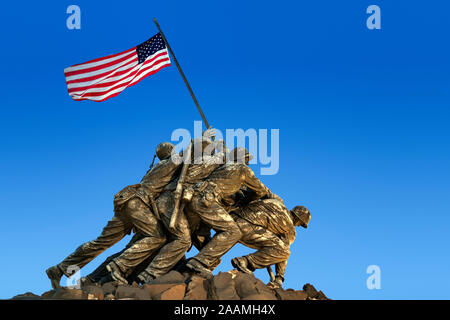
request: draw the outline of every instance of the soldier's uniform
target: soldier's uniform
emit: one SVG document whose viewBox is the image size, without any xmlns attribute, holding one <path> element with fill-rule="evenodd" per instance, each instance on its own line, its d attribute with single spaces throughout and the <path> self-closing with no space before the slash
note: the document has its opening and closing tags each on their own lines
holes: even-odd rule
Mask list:
<svg viewBox="0 0 450 320">
<path fill-rule="evenodd" d="M 124 206 L 130 199 L 138 198 L 149 207 L 151 207 L 152 203 L 163 190 L 166 185 L 176 176 L 180 167 L 181 160 L 179 155 L 173 155 L 173 158 L 170 158 L 162 160 L 146 173 L 139 184 L 128 186 L 123 189 L 114 196 L 114 212 L 120 212 Z"/>
<path fill-rule="evenodd" d="M 107 270 L 108 264 L 112 262 L 115 258 L 119 257 L 122 253 L 128 249 L 139 240 L 140 240 L 144 237 L 141 233 L 136 233 L 132 238 L 125 248 L 118 252 L 112 255 L 105 259 L 105 261 L 101 264 L 84 279 L 82 279 L 91 283 L 102 283 L 102 281 L 108 282 L 113 280 L 111 276 L 112 276 L 111 272 Z M 140 268 L 135 268 L 133 272 L 123 273 L 122 276 L 131 279 L 129 280 L 134 280 L 136 275 L 135 271 L 144 269 Z M 156 254 L 156 250 L 151 256 L 146 259 L 151 260 Z M 139 257 L 139 253 L 134 256 Z"/>
<path fill-rule="evenodd" d="M 155 250 L 161 247 L 166 241 L 166 237 L 165 232 L 161 224 L 155 217 L 151 209 L 151 203 L 152 199 L 156 198 L 171 179 L 176 175 L 181 163 L 177 158 L 180 155 L 176 155 L 160 161 L 157 165 L 147 172 L 139 184 L 127 187 L 120 191 L 114 198 L 114 216 L 103 229 L 101 235 L 95 240 L 85 243 L 77 248 L 74 252 L 57 265 L 58 269 L 67 276 L 70 276 L 67 270 L 69 266 L 76 266 L 80 268 L 84 266 L 105 250 L 121 240 L 124 236 L 129 234 L 133 231 L 143 236 L 135 239 L 133 244 L 118 257 L 114 259 L 119 268 L 125 272 L 136 266 L 142 260 L 146 258 Z M 49 269 L 47 273 L 51 279 L 54 271 Z"/>
<path fill-rule="evenodd" d="M 173 267 L 184 255 L 190 248 L 192 243 L 191 238 L 191 231 L 188 220 L 183 212 L 179 213 L 174 230 L 169 231 L 168 237 L 168 241 L 160 250 L 150 264 L 140 276 L 141 281 L 147 281 L 165 274 L 170 271 Z M 212 172 L 222 164 L 224 160 L 224 155 L 222 151 L 212 156 L 202 156 L 202 159 L 195 159 L 193 163 L 189 165 L 184 180 L 183 187 L 185 190 L 191 188 L 197 183 L 204 180 Z M 162 224 L 169 230 L 170 221 L 174 210 L 175 202 L 175 196 L 174 192 L 177 185 L 178 179 L 173 179 L 165 188 L 156 201 Z M 134 250 L 133 246 L 128 250 Z"/>
<path fill-rule="evenodd" d="M 242 236 L 239 242 L 251 248 L 258 249 L 253 253 L 242 257 L 247 259 L 248 266 L 251 271 L 269 266 L 275 264 L 277 275 L 284 278 L 286 266 L 290 253 L 289 249 L 295 238 L 296 232 L 293 220 L 290 212 L 284 205 L 282 201 L 275 199 L 264 199 L 266 200 L 256 201 L 243 208 L 236 210 L 231 213 L 242 233 Z"/>
<path fill-rule="evenodd" d="M 196 214 L 200 219 L 204 223 L 216 231 L 215 236 L 205 246 L 187 265 L 196 270 L 195 266 L 200 263 L 202 267 L 209 269 L 229 250 L 238 242 L 241 237 L 241 232 L 237 224 L 226 210 L 223 201 L 233 196 L 244 185 L 253 191 L 254 198 L 258 199 L 271 192 L 254 174 L 252 170 L 246 165 L 242 163 L 226 163 L 217 169 L 204 181 L 196 185 L 194 197 L 188 206 L 189 210 Z"/>
</svg>

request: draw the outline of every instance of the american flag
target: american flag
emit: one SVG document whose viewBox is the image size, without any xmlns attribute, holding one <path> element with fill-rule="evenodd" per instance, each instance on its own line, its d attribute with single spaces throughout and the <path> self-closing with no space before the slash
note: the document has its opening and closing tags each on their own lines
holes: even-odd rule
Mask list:
<svg viewBox="0 0 450 320">
<path fill-rule="evenodd" d="M 83 100 L 103 101 L 117 95 L 128 87 L 134 85 L 144 78 L 157 72 L 163 68 L 170 66 L 170 58 L 165 44 L 160 33 L 158 33 L 147 41 L 126 51 L 72 66 L 64 70 L 69 94 L 73 99 L 78 101 Z"/>
</svg>

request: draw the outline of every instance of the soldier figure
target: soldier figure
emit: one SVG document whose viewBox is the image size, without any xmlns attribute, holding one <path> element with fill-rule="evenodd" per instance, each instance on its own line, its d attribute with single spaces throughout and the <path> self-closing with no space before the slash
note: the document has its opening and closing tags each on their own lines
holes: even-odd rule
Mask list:
<svg viewBox="0 0 450 320">
<path fill-rule="evenodd" d="M 187 219 L 184 213 L 180 212 L 177 218 L 174 230 L 170 230 L 169 226 L 175 206 L 175 191 L 178 180 L 175 179 L 165 187 L 163 192 L 157 200 L 158 209 L 161 215 L 161 220 L 165 228 L 168 232 L 168 241 L 162 248 L 146 269 L 137 276 L 141 282 L 147 282 L 169 272 L 180 259 L 184 257 L 185 253 L 191 248 L 192 242 L 192 232 Z M 217 154 L 211 155 L 211 151 L 214 151 L 218 147 L 223 146 L 223 140 L 211 142 L 209 138 L 203 138 L 194 140 L 194 150 L 191 164 L 188 164 L 186 175 L 183 184 L 184 194 L 187 195 L 196 183 L 201 182 L 212 173 L 216 169 L 225 162 L 225 154 L 222 147 Z M 201 244 L 195 243 L 199 251 Z"/>
<path fill-rule="evenodd" d="M 174 192 L 178 179 L 178 175 L 176 175 L 156 200 L 156 209 L 161 217 L 161 222 L 164 226 L 169 237 L 168 242 L 158 253 L 153 259 L 148 267 L 138 275 L 139 282 L 144 283 L 163 275 L 169 271 L 183 258 L 185 253 L 191 246 L 191 232 L 186 218 L 184 214 L 179 214 L 174 230 L 170 231 L 169 226 L 175 203 L 175 197 Z M 185 188 L 205 179 L 210 173 L 224 162 L 224 156 L 222 151 L 213 156 L 202 153 L 207 149 L 214 150 L 216 145 L 222 144 L 224 141 L 217 141 L 211 146 L 212 142 L 209 138 L 213 131 L 204 134 L 202 138 L 194 140 L 193 150 L 201 151 L 199 156 L 195 157 L 195 152 L 191 152 L 192 156 L 185 179 Z M 113 278 L 123 283 L 126 277 L 134 270 L 122 268 L 119 271 L 116 266 L 123 256 L 133 255 L 132 252 L 136 251 L 140 252 L 140 256 L 136 258 L 133 268 L 144 261 L 155 250 L 151 247 L 147 248 L 138 241 L 124 250 L 120 255 L 115 257 L 107 266 L 108 270 L 112 271 Z M 151 251 L 147 254 L 143 255 L 145 251 Z"/>
<path fill-rule="evenodd" d="M 245 148 L 235 148 L 231 153 L 231 161 L 221 166 L 217 169 L 204 181 L 195 186 L 195 192 L 191 202 L 188 205 L 188 210 L 194 214 L 205 224 L 217 232 L 214 236 L 203 248 L 200 252 L 187 263 L 187 267 L 205 277 L 210 277 L 212 274 L 211 270 L 217 263 L 223 255 L 227 252 L 238 242 L 242 235 L 241 231 L 236 223 L 226 210 L 224 203 L 244 186 L 252 190 L 254 199 L 258 199 L 264 196 L 275 197 L 265 185 L 255 176 L 253 172 L 248 166 L 248 162 L 252 157 Z"/>
<path fill-rule="evenodd" d="M 156 153 L 161 162 L 148 171 L 139 184 L 126 187 L 114 197 L 114 217 L 107 223 L 98 239 L 82 244 L 70 255 L 57 265 L 46 270 L 47 275 L 51 281 L 52 287 L 57 289 L 62 275 L 71 276 L 68 270 L 70 266 L 75 266 L 81 269 L 102 252 L 116 243 L 133 231 L 142 235 L 136 238 L 131 250 L 126 250 L 115 263 L 109 266 L 109 270 L 121 280 L 125 280 L 120 277 L 121 273 L 118 269 L 128 270 L 134 267 L 151 254 L 152 250 L 159 248 L 166 242 L 166 236 L 161 224 L 152 211 L 152 203 L 159 194 L 176 173 L 181 164 L 180 155 L 173 154 L 174 146 L 167 142 L 157 146 Z"/>
<path fill-rule="evenodd" d="M 194 140 L 193 152 L 189 149 L 176 154 L 174 145 L 167 142 L 157 145 L 156 154 L 161 161 L 149 169 L 139 184 L 128 186 L 114 196 L 114 216 L 107 224 L 98 238 L 80 246 L 60 263 L 47 269 L 46 272 L 54 289 L 58 288 L 62 275 L 72 276 L 74 266 L 80 269 L 132 231 L 136 233 L 124 250 L 108 258 L 90 275 L 81 280 L 87 282 L 98 282 L 114 280 L 126 284 L 130 278 L 144 283 L 166 274 L 182 260 L 193 244 L 200 252 L 186 263 L 187 268 L 207 278 L 212 277 L 212 270 L 221 262 L 221 257 L 239 242 L 258 251 L 251 254 L 232 259 L 232 265 L 241 272 L 250 273 L 257 269 L 275 265 L 276 276 L 271 278 L 270 287 L 277 288 L 282 286 L 290 248 L 296 236 L 295 226 L 307 227 L 311 217 L 308 208 L 298 206 L 289 211 L 285 206 L 281 198 L 271 192 L 255 175 L 248 165 L 252 157 L 245 148 L 236 148 L 225 157 L 225 147 L 222 140 L 213 142 L 209 139 L 215 135 L 214 129 L 208 129 L 200 139 Z M 172 216 L 180 194 L 182 202 L 177 215 Z M 182 164 L 184 157 L 190 157 L 191 163 Z M 213 238 L 209 237 L 211 228 L 216 232 Z"/>
<path fill-rule="evenodd" d="M 232 259 L 232 265 L 237 269 L 246 273 L 251 273 L 256 269 L 269 267 L 275 263 L 276 274 L 275 279 L 272 279 L 269 285 L 275 288 L 281 287 L 284 280 L 285 271 L 290 252 L 289 248 L 295 239 L 296 233 L 295 226 L 307 227 L 311 217 L 310 213 L 306 207 L 301 206 L 297 206 L 290 211 L 285 207 L 282 201 L 275 199 L 267 199 L 259 201 L 254 201 L 247 206 L 232 212 L 231 215 L 234 219 L 241 230 L 242 236 L 239 242 L 258 251 L 245 256 Z"/>
</svg>

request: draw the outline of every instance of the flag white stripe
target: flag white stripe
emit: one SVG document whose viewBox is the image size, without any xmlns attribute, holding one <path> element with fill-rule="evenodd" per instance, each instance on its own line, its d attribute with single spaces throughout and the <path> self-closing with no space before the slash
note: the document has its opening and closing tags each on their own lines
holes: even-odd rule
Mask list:
<svg viewBox="0 0 450 320">
<path fill-rule="evenodd" d="M 137 82 L 150 72 L 155 70 L 165 65 L 170 65 L 170 60 L 153 66 L 125 85 L 110 91 L 103 95 L 99 96 L 89 96 L 89 94 L 83 94 L 83 96 L 79 95 L 73 95 L 72 97 L 75 99 L 87 98 L 90 100 L 99 101 L 97 100 L 102 100 L 108 97 L 109 96 L 122 91 L 128 87 L 128 86 Z"/>
<path fill-rule="evenodd" d="M 115 69 L 133 62 L 135 59 L 137 63 L 137 54 L 136 54 L 124 61 L 118 63 L 114 65 L 94 71 L 80 74 L 66 77 L 66 81 L 76 80 L 81 79 L 86 77 L 90 77 L 105 73 L 106 72 L 114 71 Z"/>
<path fill-rule="evenodd" d="M 70 95 L 88 95 L 89 93 L 100 92 L 106 92 L 111 89 L 111 88 L 121 84 L 128 84 L 136 75 L 136 74 L 129 76 L 125 75 L 116 77 L 113 79 L 108 78 L 107 81 L 103 81 L 102 83 L 110 83 L 112 84 L 108 87 L 90 88 L 83 91 L 75 91 L 70 93 Z M 155 70 L 155 68 L 160 66 L 163 63 L 167 63 L 168 61 L 161 61 L 162 59 L 166 59 L 166 56 L 162 56 L 155 60 L 150 63 L 147 62 L 147 60 L 141 65 L 139 65 L 139 69 L 143 69 L 147 70 L 148 67 L 151 70 Z M 137 66 L 132 69 L 135 70 Z"/>
<path fill-rule="evenodd" d="M 120 79 L 121 77 L 125 77 L 135 70 L 139 66 L 138 62 L 132 64 L 121 67 L 116 70 L 112 73 L 106 75 L 102 77 L 97 79 L 84 82 L 80 82 L 68 84 L 68 89 L 83 87 L 94 85 L 105 81 L 102 80 L 111 79 Z M 150 56 L 142 63 L 144 64 L 148 62 L 148 61 L 152 59 L 157 55 L 161 53 L 165 53 L 165 55 L 162 55 L 161 58 L 169 57 L 168 56 L 167 48 L 163 50 L 161 50 Z M 115 73 L 123 71 L 127 69 L 128 68 L 130 68 L 130 71 L 125 74 L 113 77 Z"/>
<path fill-rule="evenodd" d="M 68 84 L 68 89 L 72 89 L 76 88 L 89 86 L 104 82 L 106 82 L 106 80 L 113 79 L 119 79 L 128 75 L 140 67 L 139 63 L 136 61 L 135 63 L 127 65 L 117 69 L 113 73 L 107 74 L 104 76 L 91 81 L 75 83 Z M 113 75 L 115 74 L 122 71 L 126 70 L 129 69 L 129 71 L 123 75 L 115 76 Z"/>
<path fill-rule="evenodd" d="M 129 51 L 127 52 L 122 54 L 111 58 L 89 63 L 89 62 L 75 66 L 72 66 L 65 69 L 64 70 L 65 73 L 70 72 L 76 71 L 88 68 L 90 68 L 105 64 L 122 58 L 133 53 L 133 51 Z"/>
<path fill-rule="evenodd" d="M 136 83 L 137 82 L 141 79 L 147 74 L 157 69 L 162 66 L 170 64 L 170 62 L 166 62 L 153 67 L 148 70 L 147 70 L 134 79 L 133 79 L 127 83 L 119 87 L 112 90 L 108 91 L 103 95 L 99 96 L 92 96 L 89 94 L 94 92 L 88 92 L 81 95 L 73 95 L 73 99 L 80 98 L 87 98 L 91 100 L 102 100 L 118 92 L 122 91 L 132 84 Z"/>
<path fill-rule="evenodd" d="M 130 83 L 130 85 L 135 83 L 139 81 L 149 73 L 159 68 L 164 65 L 170 65 L 170 61 L 165 61 L 157 65 L 155 65 L 145 71 L 141 74 L 134 78 Z"/>
</svg>

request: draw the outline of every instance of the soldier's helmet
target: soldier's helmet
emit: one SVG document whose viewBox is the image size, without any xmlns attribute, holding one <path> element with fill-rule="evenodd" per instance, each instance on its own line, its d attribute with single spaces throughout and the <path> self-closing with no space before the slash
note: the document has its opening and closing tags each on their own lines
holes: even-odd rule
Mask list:
<svg viewBox="0 0 450 320">
<path fill-rule="evenodd" d="M 248 163 L 253 157 L 246 148 L 242 147 L 237 147 L 230 151 L 229 156 L 229 160 L 233 161 L 231 162 L 244 163 Z"/>
<path fill-rule="evenodd" d="M 158 145 L 156 149 L 156 154 L 159 160 L 161 160 L 168 159 L 174 151 L 175 147 L 172 143 L 168 142 L 163 142 Z"/>
<path fill-rule="evenodd" d="M 292 214 L 297 221 L 294 221 L 294 222 L 297 226 L 297 223 L 295 222 L 298 222 L 298 225 L 303 226 L 301 227 L 307 228 L 308 225 L 311 219 L 311 215 L 309 211 L 306 207 L 302 206 L 295 206 L 291 211 Z"/>
</svg>

